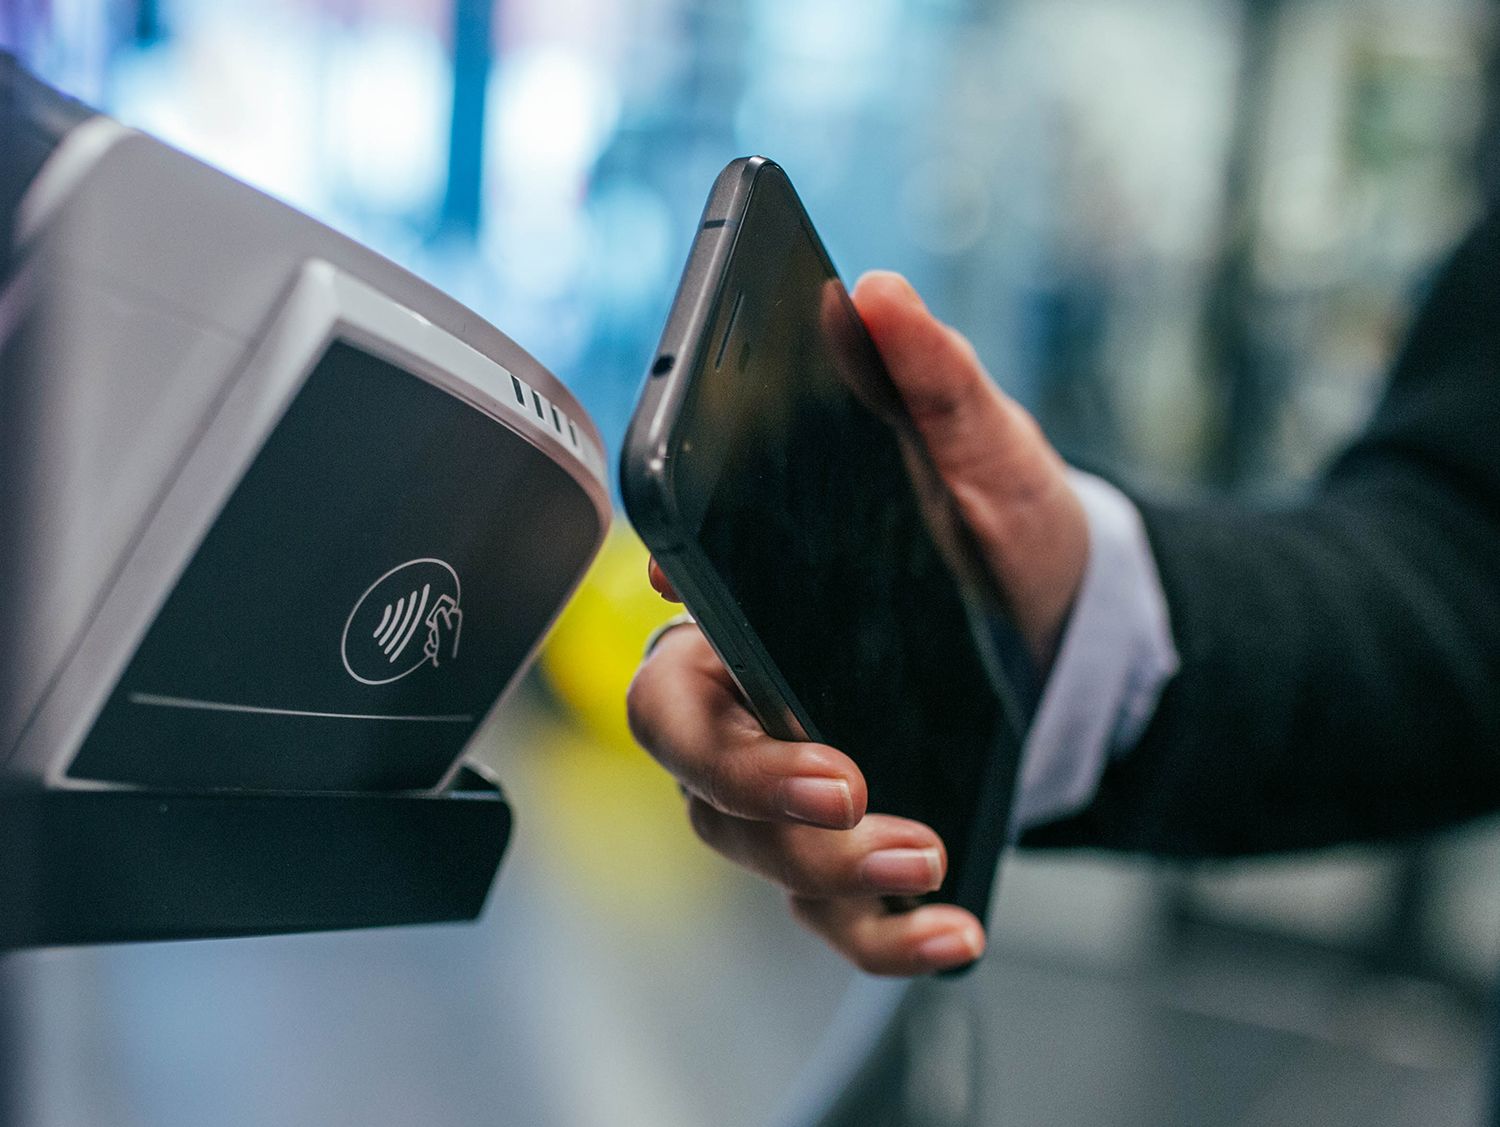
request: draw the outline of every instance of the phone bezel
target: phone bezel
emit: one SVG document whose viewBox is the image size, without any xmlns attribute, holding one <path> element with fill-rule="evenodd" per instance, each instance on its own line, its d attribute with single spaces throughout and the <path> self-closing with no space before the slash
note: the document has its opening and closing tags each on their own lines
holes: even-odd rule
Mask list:
<svg viewBox="0 0 1500 1127">
<path fill-rule="evenodd" d="M 692 503 L 686 505 L 676 477 L 676 453 L 683 439 L 682 420 L 688 416 L 700 383 L 700 367 L 711 344 L 726 290 L 735 283 L 735 248 L 752 193 L 774 175 L 794 201 L 795 193 L 783 170 L 763 156 L 735 160 L 717 178 L 699 223 L 687 265 L 652 366 L 667 369 L 649 376 L 623 448 L 621 480 L 627 514 L 692 613 L 712 626 L 705 634 L 766 731 L 779 739 L 818 740 L 817 730 L 725 590 L 716 572 L 697 545 L 696 538 L 714 481 L 697 482 Z M 832 264 L 810 225 L 804 225 L 826 267 L 832 272 Z"/>
</svg>

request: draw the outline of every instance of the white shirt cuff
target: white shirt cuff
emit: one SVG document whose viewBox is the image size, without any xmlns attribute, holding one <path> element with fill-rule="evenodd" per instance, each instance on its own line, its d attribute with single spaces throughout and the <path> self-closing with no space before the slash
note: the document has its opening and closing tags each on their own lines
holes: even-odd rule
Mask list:
<svg viewBox="0 0 1500 1127">
<path fill-rule="evenodd" d="M 1078 811 L 1092 800 L 1110 758 L 1126 753 L 1141 737 L 1166 685 L 1179 666 L 1163 590 L 1139 512 L 1123 493 L 1098 477 L 1070 469 L 1070 481 L 1086 512 L 1090 537 L 1089 557 L 1084 577 L 1036 715 L 1024 743 L 1019 784 L 1011 822 L 1015 833 Z"/>
</svg>

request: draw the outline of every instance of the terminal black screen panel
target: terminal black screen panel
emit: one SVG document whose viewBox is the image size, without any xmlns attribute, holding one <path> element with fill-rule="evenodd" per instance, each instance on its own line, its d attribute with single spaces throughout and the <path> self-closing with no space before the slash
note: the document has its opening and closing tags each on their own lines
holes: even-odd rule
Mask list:
<svg viewBox="0 0 1500 1127">
<path fill-rule="evenodd" d="M 153 623 L 69 769 L 70 777 L 186 788 L 424 790 L 439 784 L 572 587 L 599 534 L 597 512 L 566 469 L 515 432 L 431 383 L 347 343 L 335 342 L 321 359 L 253 462 Z"/>
</svg>

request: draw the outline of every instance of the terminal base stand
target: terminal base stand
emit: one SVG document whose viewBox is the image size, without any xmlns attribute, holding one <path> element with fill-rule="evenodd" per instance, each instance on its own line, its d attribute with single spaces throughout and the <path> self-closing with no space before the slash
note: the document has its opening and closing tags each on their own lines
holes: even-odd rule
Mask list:
<svg viewBox="0 0 1500 1127">
<path fill-rule="evenodd" d="M 450 790 L 435 794 L 275 794 L 0 789 L 0 950 L 28 947 L 272 934 L 464 920 L 479 915 L 509 838 L 511 811 L 496 785 L 467 769 Z"/>
</svg>

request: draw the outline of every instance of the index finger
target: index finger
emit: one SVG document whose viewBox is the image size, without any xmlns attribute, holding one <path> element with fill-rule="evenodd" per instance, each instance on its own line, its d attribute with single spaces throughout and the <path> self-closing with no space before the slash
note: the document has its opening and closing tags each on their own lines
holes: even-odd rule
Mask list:
<svg viewBox="0 0 1500 1127">
<path fill-rule="evenodd" d="M 741 699 L 731 677 L 698 629 L 684 626 L 665 634 L 638 671 L 627 696 L 627 715 L 634 737 L 689 791 L 725 814 L 761 821 L 793 820 L 836 829 L 851 828 L 863 817 L 867 797 L 864 779 L 849 756 L 823 744 L 779 740 L 767 735 Z"/>
<path fill-rule="evenodd" d="M 648 580 L 651 586 L 665 599 L 672 602 L 682 602 L 682 600 L 655 560 L 651 558 L 648 562 Z"/>
</svg>

